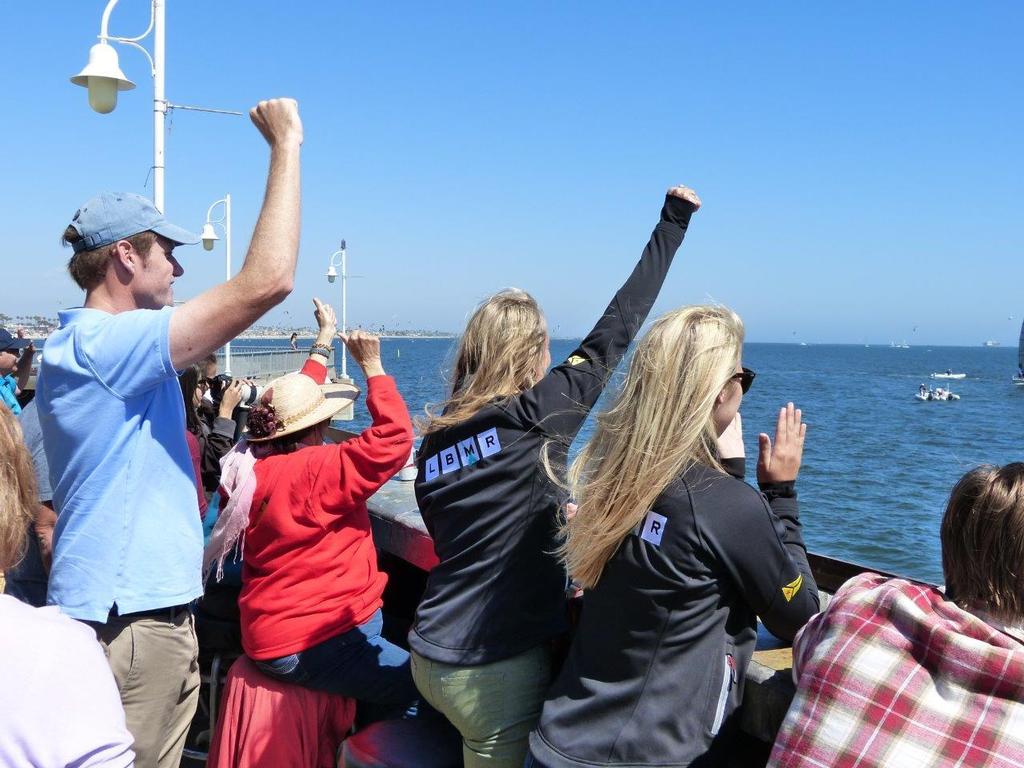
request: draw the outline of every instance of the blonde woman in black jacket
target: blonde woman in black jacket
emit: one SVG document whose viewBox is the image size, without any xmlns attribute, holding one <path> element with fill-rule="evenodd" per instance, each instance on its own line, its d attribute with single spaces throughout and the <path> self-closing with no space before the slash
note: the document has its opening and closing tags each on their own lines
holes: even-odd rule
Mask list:
<svg viewBox="0 0 1024 768">
<path fill-rule="evenodd" d="M 777 636 L 789 640 L 818 608 L 818 597 L 802 541 L 794 486 L 801 460 L 806 427 L 792 403 L 780 409 L 774 442 L 762 433 L 757 474 L 761 493 L 742 482 L 743 469 L 723 459 L 743 454 L 720 447 L 728 435 L 736 445 L 740 404 L 755 375 L 741 365 L 743 329 L 739 316 L 724 307 L 696 307 L 678 309 L 659 318 L 636 347 L 622 391 L 612 406 L 597 417 L 597 429 L 572 466 L 568 477 L 578 502 L 577 513 L 563 525 L 562 561 L 585 590 L 582 618 L 560 676 L 548 694 L 538 728 L 530 736 L 531 761 L 546 768 L 569 768 L 716 765 L 743 693 L 744 675 L 755 645 L 757 616 Z M 740 477 L 727 473 L 731 464 Z"/>
</svg>

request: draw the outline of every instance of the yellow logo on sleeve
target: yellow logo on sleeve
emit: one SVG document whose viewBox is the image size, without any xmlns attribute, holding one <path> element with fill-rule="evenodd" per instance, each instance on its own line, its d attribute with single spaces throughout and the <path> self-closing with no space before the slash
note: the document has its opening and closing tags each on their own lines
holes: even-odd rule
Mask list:
<svg viewBox="0 0 1024 768">
<path fill-rule="evenodd" d="M 787 602 L 790 602 L 795 595 L 801 588 L 803 582 L 802 575 L 798 575 L 796 579 L 781 588 L 784 597 Z"/>
<path fill-rule="evenodd" d="M 582 363 L 586 362 L 586 358 L 578 355 L 571 355 L 567 360 L 568 363 L 573 366 L 576 366 Z"/>
</svg>

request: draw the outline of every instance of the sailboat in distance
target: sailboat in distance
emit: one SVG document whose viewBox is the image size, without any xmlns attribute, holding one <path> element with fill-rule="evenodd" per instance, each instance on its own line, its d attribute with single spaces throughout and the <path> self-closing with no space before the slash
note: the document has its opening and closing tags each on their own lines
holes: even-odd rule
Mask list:
<svg viewBox="0 0 1024 768">
<path fill-rule="evenodd" d="M 1011 380 L 1017 386 L 1024 386 L 1024 322 L 1022 322 L 1018 343 L 1018 370 Z"/>
</svg>

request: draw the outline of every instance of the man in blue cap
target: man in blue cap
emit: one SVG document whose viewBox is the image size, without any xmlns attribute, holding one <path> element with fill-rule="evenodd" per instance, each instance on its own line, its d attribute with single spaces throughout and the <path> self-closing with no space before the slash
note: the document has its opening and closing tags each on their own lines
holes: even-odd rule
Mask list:
<svg viewBox="0 0 1024 768">
<path fill-rule="evenodd" d="M 44 346 L 37 390 L 39 414 L 58 516 L 47 601 L 69 615 L 91 625 L 104 646 L 122 698 L 139 766 L 177 767 L 198 698 L 197 644 L 189 604 L 203 593 L 200 575 L 203 543 L 192 465 L 185 438 L 184 410 L 177 374 L 241 333 L 291 292 L 299 244 L 301 119 L 293 99 L 261 101 L 249 115 L 270 146 L 270 165 L 265 198 L 244 263 L 238 275 L 174 309 L 173 282 L 184 272 L 174 253 L 175 246 L 198 243 L 199 237 L 170 223 L 148 200 L 137 195 L 103 193 L 79 208 L 63 236 L 73 250 L 68 272 L 86 293 L 84 307 L 60 312 L 60 326 Z"/>
<path fill-rule="evenodd" d="M 0 328 L 0 405 L 8 407 L 15 415 L 21 414 L 21 406 L 16 396 L 26 387 L 30 373 L 34 350 L 31 340 L 22 337 L 20 330 L 16 336 L 5 329 Z"/>
</svg>

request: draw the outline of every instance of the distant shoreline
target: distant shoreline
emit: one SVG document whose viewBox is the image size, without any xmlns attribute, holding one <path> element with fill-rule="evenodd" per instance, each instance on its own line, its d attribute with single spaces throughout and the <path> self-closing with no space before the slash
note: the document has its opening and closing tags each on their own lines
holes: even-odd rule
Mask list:
<svg viewBox="0 0 1024 768">
<path fill-rule="evenodd" d="M 820 347 L 824 346 L 843 347 L 888 348 L 899 349 L 888 342 L 841 342 L 761 341 L 747 340 L 751 344 L 762 345 Z M 991 343 L 990 339 L 989 343 L 963 344 L 931 343 L 919 342 L 908 346 L 912 349 L 956 349 L 985 348 L 993 350 L 1017 350 L 1017 343 L 1013 341 Z M 451 340 L 459 338 L 459 334 L 442 332 L 414 333 L 390 333 L 379 334 L 380 338 L 391 340 L 408 339 L 438 339 Z M 9 322 L 5 327 L 12 331 L 19 327 L 25 329 L 27 337 L 39 343 L 44 343 L 48 335 L 54 331 L 56 327 L 41 327 Z M 237 341 L 270 340 L 290 340 L 292 330 L 275 333 L 244 333 L 233 339 L 232 343 Z M 302 329 L 297 338 L 305 342 L 315 338 L 316 332 L 311 329 Z M 551 341 L 579 341 L 581 337 L 560 337 L 552 337 Z"/>
<path fill-rule="evenodd" d="M 377 334 L 379 338 L 386 339 L 453 339 L 458 337 L 454 334 L 433 334 L 429 335 L 407 334 Z M 261 339 L 280 340 L 288 341 L 291 337 L 291 333 L 286 334 L 253 334 L 255 335 L 243 334 L 239 336 L 234 340 L 257 340 Z M 310 340 L 315 338 L 315 333 L 299 334 L 296 340 Z"/>
</svg>

